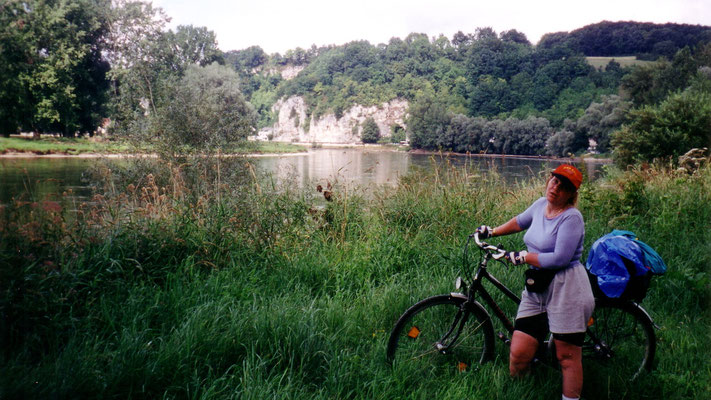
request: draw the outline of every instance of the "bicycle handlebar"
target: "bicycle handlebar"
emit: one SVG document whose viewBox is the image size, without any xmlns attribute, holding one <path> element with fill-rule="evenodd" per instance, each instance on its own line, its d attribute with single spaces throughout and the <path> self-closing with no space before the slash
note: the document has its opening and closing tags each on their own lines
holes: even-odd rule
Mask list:
<svg viewBox="0 0 711 400">
<path fill-rule="evenodd" d="M 483 241 L 480 241 L 478 231 L 470 235 L 470 237 L 473 237 L 477 246 L 484 250 L 488 251 L 492 256 L 493 259 L 498 260 L 505 257 L 506 251 L 505 249 L 495 246 L 489 244 Z"/>
</svg>

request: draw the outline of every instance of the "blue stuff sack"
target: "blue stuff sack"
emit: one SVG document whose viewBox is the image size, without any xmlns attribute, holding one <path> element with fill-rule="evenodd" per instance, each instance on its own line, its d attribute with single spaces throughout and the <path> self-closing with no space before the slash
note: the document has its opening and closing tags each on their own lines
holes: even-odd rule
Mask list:
<svg viewBox="0 0 711 400">
<path fill-rule="evenodd" d="M 639 240 L 634 232 L 622 230 L 614 230 L 609 234 L 613 235 L 624 236 L 635 241 L 640 247 L 643 253 L 643 262 L 645 267 L 651 271 L 655 275 L 662 275 L 667 271 L 667 267 L 660 255 L 650 246 Z"/>
<path fill-rule="evenodd" d="M 611 298 L 631 299 L 639 302 L 645 297 L 651 277 L 651 271 L 645 267 L 643 249 L 632 239 L 623 235 L 617 235 L 613 232 L 598 239 L 592 246 L 586 263 L 586 267 L 590 275 L 591 284 L 596 295 Z"/>
</svg>

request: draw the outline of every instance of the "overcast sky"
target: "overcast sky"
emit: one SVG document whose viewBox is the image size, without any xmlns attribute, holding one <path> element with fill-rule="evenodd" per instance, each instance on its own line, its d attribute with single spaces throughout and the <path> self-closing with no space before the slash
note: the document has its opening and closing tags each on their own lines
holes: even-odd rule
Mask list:
<svg viewBox="0 0 711 400">
<path fill-rule="evenodd" d="M 169 27 L 174 28 L 180 25 L 204 26 L 215 32 L 221 51 L 238 50 L 257 45 L 269 53 L 283 53 L 296 47 L 309 48 L 313 44 L 320 46 L 332 44 L 339 45 L 356 40 L 367 40 L 372 44 L 387 43 L 391 37 L 405 38 L 410 32 L 425 33 L 432 37 L 442 34 L 451 39 L 455 32 L 474 33 L 477 27 L 492 27 L 497 33 L 512 29 L 523 32 L 534 45 L 544 33 L 568 31 L 605 20 L 612 21 L 666 22 L 711 25 L 711 0 L 599 0 L 595 1 L 551 0 L 348 0 L 153 0 L 153 4 L 163 8 L 172 20 Z"/>
</svg>

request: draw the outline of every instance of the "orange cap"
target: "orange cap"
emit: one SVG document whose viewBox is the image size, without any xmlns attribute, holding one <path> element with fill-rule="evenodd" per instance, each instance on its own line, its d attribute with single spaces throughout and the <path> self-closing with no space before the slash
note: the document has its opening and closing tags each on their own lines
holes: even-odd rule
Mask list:
<svg viewBox="0 0 711 400">
<path fill-rule="evenodd" d="M 576 190 L 579 189 L 583 179 L 582 173 L 575 167 L 569 164 L 562 164 L 555 169 L 552 173 L 556 175 L 560 175 L 568 180 L 575 186 Z"/>
</svg>

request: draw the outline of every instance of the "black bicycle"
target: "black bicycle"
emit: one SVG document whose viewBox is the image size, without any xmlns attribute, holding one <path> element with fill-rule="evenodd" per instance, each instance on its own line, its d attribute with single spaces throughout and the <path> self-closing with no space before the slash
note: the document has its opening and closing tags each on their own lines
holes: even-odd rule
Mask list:
<svg viewBox="0 0 711 400">
<path fill-rule="evenodd" d="M 521 299 L 490 273 L 488 269 L 489 260 L 502 261 L 506 252 L 501 246 L 494 246 L 479 240 L 477 233 L 469 236 L 463 251 L 463 276 L 457 278 L 455 284 L 457 292 L 430 297 L 418 302 L 405 311 L 397 321 L 390 335 L 387 347 L 387 360 L 393 364 L 420 363 L 419 367 L 429 368 L 439 365 L 463 371 L 492 359 L 494 355 L 494 344 L 497 337 L 508 344 L 513 331 L 513 324 L 482 283 L 487 281 L 512 301 L 519 305 Z M 586 338 L 583 347 L 583 359 L 586 376 L 604 374 L 606 382 L 616 381 L 625 384 L 652 369 L 656 348 L 656 341 L 653 321 L 647 312 L 638 304 L 632 301 L 597 298 L 595 311 L 588 323 Z M 466 255 L 472 238 L 480 249 L 481 259 L 476 269 L 470 268 Z M 491 316 L 480 300 L 486 304 L 503 325 L 507 332 L 495 334 Z M 539 350 L 554 354 L 553 341 L 549 339 Z"/>
</svg>

